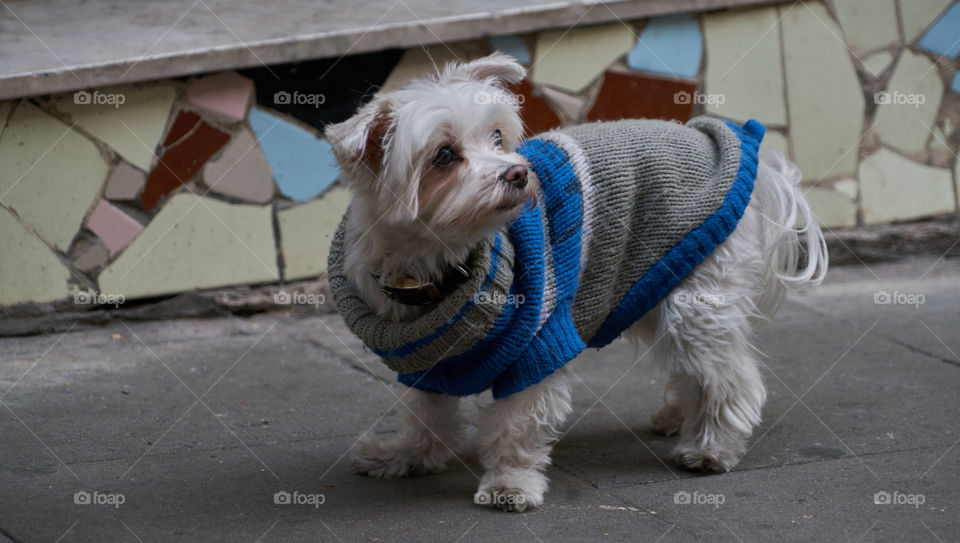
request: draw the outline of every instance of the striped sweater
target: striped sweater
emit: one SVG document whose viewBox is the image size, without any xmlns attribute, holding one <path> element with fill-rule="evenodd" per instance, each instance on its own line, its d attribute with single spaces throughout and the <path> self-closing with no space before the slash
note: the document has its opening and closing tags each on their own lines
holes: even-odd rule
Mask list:
<svg viewBox="0 0 960 543">
<path fill-rule="evenodd" d="M 333 297 L 348 326 L 399 375 L 400 383 L 433 393 L 463 396 L 493 388 L 494 398 L 506 397 L 541 381 L 586 348 L 606 346 L 651 309 L 731 234 L 749 202 L 757 169 L 757 151 L 765 128 L 754 120 L 740 126 L 700 116 L 684 125 L 667 121 L 635 120 L 581 125 L 540 135 L 522 143 L 517 151 L 527 159 L 538 180 L 538 205 L 524 212 L 509 228 L 484 239 L 468 258 L 471 277 L 420 318 L 410 322 L 392 322 L 375 315 L 343 273 L 343 221 L 330 250 L 328 274 Z"/>
</svg>

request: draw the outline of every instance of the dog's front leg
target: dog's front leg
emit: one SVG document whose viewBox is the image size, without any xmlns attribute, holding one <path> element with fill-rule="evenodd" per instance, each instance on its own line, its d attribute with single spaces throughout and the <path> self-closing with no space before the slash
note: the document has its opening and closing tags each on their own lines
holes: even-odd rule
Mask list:
<svg viewBox="0 0 960 543">
<path fill-rule="evenodd" d="M 401 395 L 398 407 L 401 426 L 398 435 L 384 444 L 371 435 L 366 435 L 354 446 L 352 459 L 354 467 L 358 473 L 374 477 L 389 478 L 423 474 L 442 471 L 455 455 L 454 451 L 460 442 L 463 423 L 459 410 L 459 398 L 426 393 L 416 389 L 408 389 Z"/>
<path fill-rule="evenodd" d="M 480 410 L 479 432 L 480 459 L 485 471 L 474 499 L 475 503 L 495 506 L 503 510 L 520 512 L 540 506 L 549 481 L 543 471 L 550 462 L 550 452 L 556 437 L 556 431 L 570 412 L 570 391 L 567 382 L 567 372 L 562 368 L 542 382 L 525 390 L 495 401 Z"/>
</svg>

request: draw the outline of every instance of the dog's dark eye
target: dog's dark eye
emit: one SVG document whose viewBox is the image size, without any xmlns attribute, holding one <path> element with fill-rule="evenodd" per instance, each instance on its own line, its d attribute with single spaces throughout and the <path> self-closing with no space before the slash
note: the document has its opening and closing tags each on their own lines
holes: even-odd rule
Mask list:
<svg viewBox="0 0 960 543">
<path fill-rule="evenodd" d="M 501 149 L 503 144 L 501 131 L 500 129 L 496 129 L 493 133 L 493 138 L 495 146 Z"/>
<path fill-rule="evenodd" d="M 441 167 L 448 166 L 453 163 L 456 157 L 451 146 L 443 146 L 438 151 L 433 161 L 433 165 Z"/>
</svg>

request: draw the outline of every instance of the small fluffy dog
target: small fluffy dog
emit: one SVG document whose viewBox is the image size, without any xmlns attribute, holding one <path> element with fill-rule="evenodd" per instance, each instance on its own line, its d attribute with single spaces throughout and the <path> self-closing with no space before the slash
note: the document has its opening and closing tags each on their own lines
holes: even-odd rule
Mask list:
<svg viewBox="0 0 960 543">
<path fill-rule="evenodd" d="M 376 96 L 348 120 L 325 130 L 353 197 L 331 252 L 330 280 L 335 299 L 349 326 L 412 388 L 402 397 L 402 431 L 386 444 L 367 436 L 355 446 L 353 460 L 357 472 L 375 477 L 395 477 L 441 471 L 453 458 L 463 425 L 458 409 L 459 397 L 493 387 L 495 401 L 480 408 L 479 459 L 484 469 L 474 501 L 518 512 L 541 505 L 549 482 L 544 473 L 558 429 L 571 410 L 567 361 L 588 346 L 602 346 L 621 334 L 650 347 L 656 364 L 669 374 L 662 408 L 652 417 L 656 431 L 679 436 L 675 459 L 688 469 L 723 472 L 737 464 L 760 417 L 766 394 L 752 340 L 754 323 L 775 313 L 787 287 L 820 282 L 828 268 L 825 241 L 799 189 L 800 171 L 776 152 L 756 154 L 763 127 L 752 122 L 740 127 L 702 118 L 683 125 L 661 121 L 629 121 L 584 125 L 522 142 L 523 126 L 509 84 L 521 81 L 526 71 L 509 56 L 494 54 L 475 61 L 448 65 L 437 75 Z M 704 212 L 677 234 L 673 226 Z M 634 176 L 655 189 L 634 189 Z M 662 202 L 688 202 L 678 210 Z"/>
</svg>

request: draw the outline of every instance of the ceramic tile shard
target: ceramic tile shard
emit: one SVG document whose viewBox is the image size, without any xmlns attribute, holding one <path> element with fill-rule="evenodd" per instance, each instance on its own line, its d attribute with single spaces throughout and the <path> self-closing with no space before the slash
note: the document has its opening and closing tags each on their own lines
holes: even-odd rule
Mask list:
<svg viewBox="0 0 960 543">
<path fill-rule="evenodd" d="M 214 127 L 201 119 L 197 113 L 190 111 L 180 111 L 164 142 L 164 149 L 159 162 L 147 178 L 145 186 L 140 198 L 143 206 L 149 210 L 154 208 L 161 199 L 192 178 L 204 165 L 209 158 L 228 142 L 230 138 L 229 134 Z"/>
<path fill-rule="evenodd" d="M 104 195 L 107 199 L 124 201 L 134 200 L 143 188 L 146 180 L 146 174 L 126 162 L 122 161 L 114 168 L 107 181 Z"/>
<path fill-rule="evenodd" d="M 883 148 L 864 159 L 859 168 L 860 196 L 865 224 L 877 224 L 922 218 L 955 211 L 951 174 L 950 170 L 927 166 L 914 162 L 888 149 Z"/>
<path fill-rule="evenodd" d="M 694 78 L 698 73 L 701 61 L 703 46 L 703 39 L 697 21 L 687 13 L 655 18 L 649 21 L 640 34 L 636 43 L 627 56 L 627 64 L 631 69 L 682 78 Z"/>
<path fill-rule="evenodd" d="M 896 7 L 893 0 L 834 0 L 833 4 L 847 44 L 859 51 L 864 52 L 875 50 L 899 42 L 899 32 L 897 24 Z"/>
<path fill-rule="evenodd" d="M 28 302 L 41 303 L 54 301 L 66 298 L 72 294 L 75 289 L 69 283 L 71 275 L 69 270 L 46 245 L 30 232 L 5 208 L 0 207 L 0 252 L 3 256 L 0 261 L 0 306 L 11 305 Z"/>
<path fill-rule="evenodd" d="M 223 150 L 219 157 L 208 162 L 203 172 L 204 182 L 212 192 L 253 203 L 266 203 L 274 196 L 274 184 L 270 168 L 252 133 L 244 127 Z"/>
<path fill-rule="evenodd" d="M 918 44 L 920 48 L 953 60 L 960 54 L 960 3 L 954 3 L 926 32 Z"/>
<path fill-rule="evenodd" d="M 501 51 L 514 57 L 520 64 L 529 65 L 531 61 L 531 56 L 525 41 L 520 36 L 512 35 L 506 35 L 504 36 L 492 36 L 490 39 L 491 48 Z"/>
<path fill-rule="evenodd" d="M 191 80 L 188 84 L 186 90 L 187 99 L 193 104 L 201 108 L 218 113 L 232 120 L 244 120 L 246 113 L 246 109 L 254 90 L 253 81 L 234 72 L 223 72 Z"/>
<path fill-rule="evenodd" d="M 174 194 L 138 237 L 100 274 L 98 281 L 101 292 L 124 295 L 129 299 L 231 285 L 268 282 L 279 280 L 271 207 L 230 203 L 186 193 Z"/>
<path fill-rule="evenodd" d="M 106 200 L 101 200 L 94 209 L 87 222 L 87 228 L 99 237 L 107 248 L 111 257 L 131 243 L 142 231 L 143 227 L 140 223 Z"/>
<path fill-rule="evenodd" d="M 22 102 L 16 107 L 0 140 L 0 164 L 4 165 L 0 178 L 0 203 L 14 210 L 23 221 L 42 239 L 55 248 L 65 252 L 81 227 L 85 216 L 96 200 L 107 175 L 108 165 L 95 144 L 55 118 L 28 102 Z"/>
<path fill-rule="evenodd" d="M 952 0 L 902 0 L 899 4 L 905 43 L 911 43 L 918 38 L 936 17 L 937 17 Z"/>
<path fill-rule="evenodd" d="M 807 191 L 805 196 L 820 224 L 829 228 L 840 227 L 849 227 L 856 226 L 857 205 L 846 196 L 838 192 L 825 189 L 814 188 Z"/>
<path fill-rule="evenodd" d="M 76 243 L 81 246 L 74 249 L 78 255 L 73 259 L 72 264 L 73 268 L 85 273 L 93 273 L 98 271 L 104 267 L 109 260 L 109 250 L 99 241 L 92 243 L 85 240 L 81 240 Z"/>
<path fill-rule="evenodd" d="M 875 95 L 875 100 L 878 104 L 875 122 L 875 130 L 883 142 L 905 153 L 919 153 L 923 150 L 933 128 L 943 93 L 943 85 L 932 62 L 925 56 L 904 50 L 893 69 L 887 89 Z"/>
<path fill-rule="evenodd" d="M 755 119 L 767 125 L 786 125 L 787 119 L 781 57 L 779 18 L 776 8 L 770 8 L 711 13 L 704 15 L 703 24 L 709 61 L 705 69 L 704 86 L 708 97 L 714 97 L 705 104 L 706 112 L 740 122 Z"/>
<path fill-rule="evenodd" d="M 349 203 L 350 198 L 349 191 L 343 188 L 334 187 L 320 198 L 277 213 L 284 267 L 284 280 L 292 280 L 318 276 L 326 271 L 328 251 L 334 233 Z"/>
<path fill-rule="evenodd" d="M 862 64 L 867 71 L 876 77 L 878 77 L 889 67 L 893 60 L 893 54 L 888 51 L 882 51 L 868 56 L 862 59 Z"/>
<path fill-rule="evenodd" d="M 822 4 L 809 3 L 780 9 L 783 16 L 781 20 L 792 155 L 807 180 L 852 175 L 856 172 L 865 105 L 862 88 L 846 47 L 837 37 L 841 32 Z"/>
<path fill-rule="evenodd" d="M 157 146 L 162 137 L 176 94 L 176 87 L 169 83 L 144 86 L 127 86 L 98 89 L 91 91 L 84 90 L 58 98 L 55 103 L 57 110 L 66 113 L 82 128 L 109 146 L 132 164 L 144 171 L 150 170 Z"/>
<path fill-rule="evenodd" d="M 544 31 L 537 35 L 535 50 L 535 60 L 530 76 L 530 81 L 537 85 L 549 85 L 575 93 L 581 92 L 593 81 L 599 77 L 610 64 L 629 51 L 635 42 L 634 31 L 621 22 L 605 25 L 578 27 L 573 29 Z"/>
<path fill-rule="evenodd" d="M 694 82 L 652 75 L 608 71 L 604 76 L 601 89 L 587 116 L 588 122 L 631 118 L 669 119 L 684 122 L 691 118 L 696 87 Z"/>
<path fill-rule="evenodd" d="M 278 188 L 283 195 L 295 201 L 302 201 L 310 199 L 324 192 L 339 177 L 339 169 L 329 144 L 306 130 L 280 117 L 255 107 L 250 110 L 249 121 L 269 165 Z"/>
</svg>

